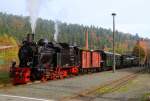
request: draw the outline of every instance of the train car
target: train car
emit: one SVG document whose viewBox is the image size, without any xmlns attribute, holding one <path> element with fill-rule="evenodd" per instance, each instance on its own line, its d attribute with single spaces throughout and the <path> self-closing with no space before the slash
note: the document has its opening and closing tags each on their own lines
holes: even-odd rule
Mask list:
<svg viewBox="0 0 150 101">
<path fill-rule="evenodd" d="M 132 55 L 133 60 L 132 61 L 132 66 L 138 66 L 139 64 L 139 57 L 133 56 Z"/>
<path fill-rule="evenodd" d="M 123 68 L 131 66 L 131 58 L 127 55 L 122 55 L 121 58 L 121 62 L 122 66 L 121 64 L 122 68 Z"/>
<path fill-rule="evenodd" d="M 80 50 L 81 61 L 80 59 L 81 63 L 81 68 L 83 69 L 87 69 L 91 67 L 91 51 L 89 50 Z"/>
<path fill-rule="evenodd" d="M 102 62 L 101 58 L 102 60 L 101 55 L 99 52 L 100 51 L 95 51 L 97 50 L 93 51 L 92 52 L 92 63 L 91 63 L 93 68 L 99 68 L 103 65 L 100 64 L 102 63 L 101 60 Z"/>
<path fill-rule="evenodd" d="M 135 56 L 131 55 L 122 55 L 121 58 L 121 67 L 124 68 L 128 67 L 137 66 L 139 63 L 139 58 Z"/>
<path fill-rule="evenodd" d="M 100 53 L 102 54 L 103 66 L 103 70 L 111 70 L 113 66 L 113 53 L 105 51 L 102 51 L 101 49 Z M 116 53 L 115 54 L 116 68 L 119 68 L 121 64 L 120 57 L 121 59 L 121 55 Z"/>
<path fill-rule="evenodd" d="M 102 66 L 101 63 L 102 59 L 101 61 L 101 53 L 100 55 L 99 51 L 96 50 L 92 51 L 94 50 L 90 51 L 92 50 L 80 50 L 80 60 L 81 62 L 80 69 L 82 73 L 87 72 L 96 72 L 100 71 Z"/>
</svg>

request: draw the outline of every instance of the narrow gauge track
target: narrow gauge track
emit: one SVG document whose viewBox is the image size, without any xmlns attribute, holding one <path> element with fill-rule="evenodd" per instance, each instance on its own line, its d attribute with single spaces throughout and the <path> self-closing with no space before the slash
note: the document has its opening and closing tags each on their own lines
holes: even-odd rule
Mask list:
<svg viewBox="0 0 150 101">
<path fill-rule="evenodd" d="M 98 72 L 91 72 L 85 73 L 81 73 L 77 75 L 71 75 L 62 79 L 60 78 L 54 80 L 44 81 L 38 80 L 33 82 L 29 82 L 25 84 L 20 85 L 16 85 L 13 87 L 17 86 L 20 86 L 31 85 L 44 83 L 54 81 L 61 80 L 70 79 L 83 76 L 90 75 L 95 75 L 93 74 L 103 72 L 105 71 L 102 71 Z M 13 86 L 12 84 L 11 86 Z M 3 86 L 2 88 L 4 88 Z M 9 86 L 10 86 L 10 85 L 9 84 Z M 1 87 L 0 86 L 0 88 L 1 88 Z"/>
<path fill-rule="evenodd" d="M 25 84 L 22 84 L 22 85 L 15 85 L 14 88 L 15 86 L 34 85 L 34 84 L 41 84 L 41 83 L 46 83 L 46 82 L 57 81 L 57 80 L 72 79 L 72 78 L 76 78 L 76 77 L 85 76 L 85 75 L 94 75 L 95 73 L 105 72 L 102 70 L 100 72 L 89 72 L 87 73 L 87 72 L 84 72 L 84 73 L 79 73 L 78 75 L 71 75 L 62 79 L 61 78 L 55 79 L 55 80 L 49 80 L 49 81 L 41 81 L 41 80 L 38 80 L 33 82 L 32 81 Z M 103 86 L 106 86 L 109 85 L 110 82 L 108 82 L 108 84 L 107 83 L 103 85 L 101 85 L 97 87 L 94 87 L 94 91 L 95 91 L 95 89 L 96 89 Z M 13 87 L 13 85 L 12 84 L 8 84 L 8 86 L 10 86 Z M 115 82 L 119 80 L 116 80 L 116 81 L 111 81 L 111 82 Z M 7 87 L 7 86 L 0 87 L 1 88 Z M 139 71 L 135 72 L 138 73 Z M 110 70 L 107 70 L 107 71 L 110 71 Z M 123 69 L 123 68 L 122 68 Z M 91 90 L 90 91 L 91 91 Z M 92 93 L 92 92 L 91 92 Z"/>
<path fill-rule="evenodd" d="M 74 96 L 66 97 L 59 100 L 60 101 L 70 101 L 72 99 L 76 99 L 88 97 L 93 98 L 93 95 L 97 95 L 98 93 L 98 96 L 101 96 L 108 93 L 113 92 L 117 90 L 121 87 L 125 85 L 130 81 L 134 80 L 137 76 L 137 73 L 141 72 L 142 71 L 138 71 L 136 72 L 123 77 L 119 79 L 108 82 L 105 83 L 97 87 L 92 87 L 92 89 L 88 89 L 87 91 L 81 92 Z"/>
<path fill-rule="evenodd" d="M 61 80 L 74 78 L 87 75 L 94 75 L 96 73 L 105 72 L 101 70 L 100 72 L 91 72 L 85 73 L 81 73 L 77 75 L 71 75 L 62 79 L 60 78 L 54 80 L 44 81 L 39 80 L 32 82 L 32 81 L 25 84 L 19 85 L 14 85 L 10 83 L 8 84 L 2 84 L 0 87 L 1 88 L 13 87 L 20 86 L 31 85 L 44 83 L 54 81 Z"/>
</svg>

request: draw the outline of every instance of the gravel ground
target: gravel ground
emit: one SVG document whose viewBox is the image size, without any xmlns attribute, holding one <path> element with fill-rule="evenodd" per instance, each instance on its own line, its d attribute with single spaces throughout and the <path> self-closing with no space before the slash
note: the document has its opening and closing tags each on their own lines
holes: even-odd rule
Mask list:
<svg viewBox="0 0 150 101">
<path fill-rule="evenodd" d="M 10 97 L 9 99 L 5 99 L 5 97 L 8 98 L 8 97 L 0 95 L 0 101 L 20 101 L 16 99 L 18 98 L 16 97 L 11 97 L 12 96 L 30 97 L 27 99 L 23 101 L 28 101 L 32 100 L 32 98 L 37 98 L 32 101 L 45 101 L 47 100 L 42 100 L 43 99 L 52 99 L 56 101 L 67 98 L 71 96 L 75 96 L 82 92 L 87 92 L 85 91 L 90 90 L 103 84 L 110 81 L 115 80 L 130 74 L 138 70 L 140 68 L 127 68 L 125 69 L 117 70 L 115 74 L 110 71 L 103 72 L 91 74 L 79 76 L 62 80 L 51 81 L 49 82 L 39 84 L 23 85 L 19 86 L 0 89 L 0 94 L 4 94 L 11 95 Z M 94 99 L 90 101 L 102 101 L 98 99 L 100 98 L 96 98 Z M 72 100 L 74 99 L 70 100 L 68 101 L 79 101 L 77 100 Z M 111 100 L 111 101 L 115 98 L 110 98 Z M 114 97 L 116 96 L 111 95 Z M 42 99 L 41 100 L 37 100 L 40 99 Z M 100 99 L 102 99 L 101 97 Z M 105 99 L 104 97 L 103 99 Z M 86 99 L 85 101 L 87 101 Z M 31 99 L 30 98 L 31 96 Z M 80 98 L 79 100 L 80 101 Z"/>
<path fill-rule="evenodd" d="M 148 73 L 142 73 L 137 75 L 139 76 L 134 80 L 130 82 L 126 85 L 122 87 L 116 91 L 112 93 L 104 95 L 105 96 L 101 96 L 103 97 L 99 99 L 96 101 L 102 101 L 100 100 L 105 99 L 108 101 L 108 100 L 113 101 L 111 100 L 120 101 L 142 101 L 147 99 L 149 95 L 150 98 L 150 74 Z M 150 101 L 150 99 L 148 100 L 149 101 Z"/>
<path fill-rule="evenodd" d="M 102 95 L 98 92 L 97 92 L 93 94 L 89 94 L 91 95 L 76 98 L 76 101 L 150 101 L 150 72 L 145 71 L 141 73 L 138 73 L 137 79 L 136 77 L 134 80 L 130 81 L 125 85 L 121 87 L 117 90 L 113 92 L 112 92 Z"/>
</svg>

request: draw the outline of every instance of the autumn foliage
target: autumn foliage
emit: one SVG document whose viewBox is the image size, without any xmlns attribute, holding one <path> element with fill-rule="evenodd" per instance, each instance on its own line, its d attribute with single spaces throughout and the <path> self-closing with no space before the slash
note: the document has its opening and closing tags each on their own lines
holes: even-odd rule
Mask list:
<svg viewBox="0 0 150 101">
<path fill-rule="evenodd" d="M 136 56 L 140 57 L 140 62 L 144 64 L 145 63 L 147 62 L 145 61 L 148 61 L 150 56 L 149 47 L 148 43 L 149 45 L 149 41 L 143 39 L 139 39 L 141 40 L 138 40 L 134 48 L 133 49 L 133 54 Z"/>
<path fill-rule="evenodd" d="M 8 70 L 10 65 L 11 61 L 14 60 L 18 61 L 18 55 L 17 57 L 18 51 L 18 45 L 16 41 L 12 36 L 8 36 L 7 34 L 4 34 L 0 36 L 0 70 Z M 5 47 L 6 45 L 6 49 Z M 8 45 L 8 49 L 7 47 Z"/>
</svg>

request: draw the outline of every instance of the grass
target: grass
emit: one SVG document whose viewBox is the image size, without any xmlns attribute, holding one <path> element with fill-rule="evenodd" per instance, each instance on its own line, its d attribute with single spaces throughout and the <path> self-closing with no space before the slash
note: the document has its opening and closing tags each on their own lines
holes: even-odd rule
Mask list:
<svg viewBox="0 0 150 101">
<path fill-rule="evenodd" d="M 96 93 L 101 94 L 103 94 L 108 93 L 112 91 L 112 88 L 110 86 L 106 86 L 102 88 L 101 88 L 96 91 Z"/>
<path fill-rule="evenodd" d="M 150 101 L 150 93 L 146 93 L 142 96 L 141 101 Z"/>
<path fill-rule="evenodd" d="M 128 83 L 118 89 L 118 90 L 116 91 L 121 93 L 122 92 L 126 92 L 130 90 L 133 85 L 134 87 L 134 82 L 133 81 L 129 81 Z"/>
<path fill-rule="evenodd" d="M 114 92 L 114 88 L 113 90 L 114 86 L 113 84 L 111 85 L 105 86 L 99 89 L 97 89 L 96 93 L 100 94 L 104 94 L 112 92 Z M 134 83 L 131 79 L 131 81 L 128 81 L 127 84 L 125 84 L 115 90 L 116 91 L 122 93 L 120 92 L 125 92 L 129 91 L 129 90 L 133 85 L 134 87 Z"/>
</svg>

